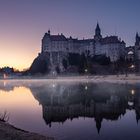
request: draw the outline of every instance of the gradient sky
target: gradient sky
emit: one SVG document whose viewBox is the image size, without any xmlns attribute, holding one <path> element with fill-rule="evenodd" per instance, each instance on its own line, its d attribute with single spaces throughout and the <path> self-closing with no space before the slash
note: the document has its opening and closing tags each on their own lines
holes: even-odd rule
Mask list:
<svg viewBox="0 0 140 140">
<path fill-rule="evenodd" d="M 45 32 L 50 29 L 52 34 L 63 33 L 67 37 L 71 36 L 81 38 L 92 38 L 94 34 L 94 30 L 97 22 L 98 21 L 102 30 L 102 36 L 111 35 L 117 35 L 123 39 L 128 45 L 134 45 L 136 31 L 140 32 L 140 20 L 139 16 L 140 12 L 140 0 L 0 0 L 0 67 L 7 66 L 7 65 L 21 70 L 30 66 L 33 60 L 38 54 L 41 48 L 41 40 Z"/>
</svg>

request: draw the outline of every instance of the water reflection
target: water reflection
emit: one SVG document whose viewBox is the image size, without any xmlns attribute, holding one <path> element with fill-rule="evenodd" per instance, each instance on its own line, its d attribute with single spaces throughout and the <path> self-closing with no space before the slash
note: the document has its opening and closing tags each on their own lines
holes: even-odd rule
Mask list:
<svg viewBox="0 0 140 140">
<path fill-rule="evenodd" d="M 93 83 L 71 83 L 53 82 L 49 83 L 44 81 L 42 82 L 38 81 L 34 82 L 28 82 L 30 81 L 26 82 L 12 82 L 4 84 L 0 84 L 0 90 L 7 91 L 14 90 L 15 87 L 20 87 L 21 85 L 26 88 L 30 89 L 31 92 L 34 97 L 39 103 L 42 107 L 42 114 L 44 120 L 46 124 L 50 127 L 54 124 L 52 123 L 58 122 L 64 124 L 67 120 L 71 120 L 72 121 L 77 118 L 77 119 L 82 117 L 85 118 L 93 118 L 96 124 L 96 129 L 99 134 L 102 126 L 103 119 L 104 120 L 116 121 L 118 120 L 124 116 L 128 110 L 132 110 L 135 111 L 136 118 L 135 118 L 137 123 L 139 122 L 140 118 L 140 84 L 131 85 L 127 84 L 119 84 L 97 83 L 99 84 Z"/>
<path fill-rule="evenodd" d="M 67 119 L 73 120 L 74 118 L 83 117 L 87 117 L 94 118 L 96 125 L 98 133 L 100 131 L 103 119 L 110 120 L 117 120 L 122 116 L 125 114 L 127 109 L 131 110 L 134 109 L 136 113 L 136 118 L 137 122 L 139 121 L 140 117 L 140 100 L 139 87 L 137 87 L 133 85 L 109 84 L 102 84 L 104 83 L 97 84 L 93 84 L 89 83 L 88 85 L 82 84 L 55 84 L 52 89 L 50 85 L 51 84 L 47 85 L 38 87 L 32 87 L 30 88 L 34 96 L 39 102 L 42 106 L 43 117 L 47 125 L 52 126 L 50 125 L 54 122 L 60 122 L 64 123 Z"/>
</svg>

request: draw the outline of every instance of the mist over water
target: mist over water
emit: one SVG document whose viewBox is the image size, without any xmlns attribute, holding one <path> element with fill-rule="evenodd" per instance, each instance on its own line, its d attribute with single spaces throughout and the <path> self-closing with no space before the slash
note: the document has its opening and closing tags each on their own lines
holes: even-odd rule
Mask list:
<svg viewBox="0 0 140 140">
<path fill-rule="evenodd" d="M 134 84 L 100 83 L 80 82 L 54 82 L 56 81 L 49 82 L 46 80 L 8 80 L 6 81 L 0 81 L 0 113 L 6 110 L 9 114 L 9 123 L 19 128 L 30 131 L 39 133 L 48 136 L 54 136 L 58 140 L 78 140 L 89 140 L 93 139 L 100 140 L 120 140 L 124 139 L 131 140 L 139 140 L 140 134 L 139 132 L 140 128 L 139 120 L 140 118 L 140 83 Z"/>
</svg>

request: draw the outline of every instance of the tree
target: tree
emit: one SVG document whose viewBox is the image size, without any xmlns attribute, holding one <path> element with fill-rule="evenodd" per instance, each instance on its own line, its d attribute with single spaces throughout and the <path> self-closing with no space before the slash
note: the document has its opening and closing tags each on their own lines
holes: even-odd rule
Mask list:
<svg viewBox="0 0 140 140">
<path fill-rule="evenodd" d="M 87 70 L 87 59 L 84 53 L 83 52 L 80 56 L 79 66 L 78 64 L 79 73 L 84 73 L 85 71 L 86 68 Z"/>
<path fill-rule="evenodd" d="M 80 59 L 79 61 L 80 58 L 80 55 L 78 54 L 73 53 L 69 53 L 68 58 L 69 65 L 76 66 L 80 65 L 79 64 Z"/>
<path fill-rule="evenodd" d="M 92 57 L 92 62 L 95 62 L 101 65 L 109 65 L 110 63 L 110 58 L 105 56 L 106 55 L 94 55 L 96 56 Z"/>
<path fill-rule="evenodd" d="M 68 66 L 67 61 L 66 59 L 63 59 L 62 62 L 64 68 L 67 69 Z"/>
<path fill-rule="evenodd" d="M 60 72 L 60 68 L 58 66 L 55 68 L 57 73 L 59 74 Z"/>
</svg>

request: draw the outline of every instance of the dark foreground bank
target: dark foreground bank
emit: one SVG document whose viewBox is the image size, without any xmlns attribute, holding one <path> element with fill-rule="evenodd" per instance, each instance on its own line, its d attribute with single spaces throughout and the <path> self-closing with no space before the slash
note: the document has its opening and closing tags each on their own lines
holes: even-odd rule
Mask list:
<svg viewBox="0 0 140 140">
<path fill-rule="evenodd" d="M 48 137 L 43 136 L 35 133 L 33 133 L 19 129 L 7 123 L 0 121 L 0 140 L 54 140 L 54 138 Z"/>
</svg>

